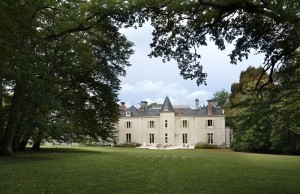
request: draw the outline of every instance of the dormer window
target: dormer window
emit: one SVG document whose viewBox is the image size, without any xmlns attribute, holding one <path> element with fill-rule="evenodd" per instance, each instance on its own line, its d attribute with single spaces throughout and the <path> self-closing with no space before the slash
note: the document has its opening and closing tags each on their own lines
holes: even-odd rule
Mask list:
<svg viewBox="0 0 300 194">
<path fill-rule="evenodd" d="M 129 111 L 126 112 L 126 117 L 130 117 L 131 116 L 131 112 Z"/>
<path fill-rule="evenodd" d="M 165 106 L 164 109 L 166 111 L 168 111 L 168 106 Z"/>
</svg>

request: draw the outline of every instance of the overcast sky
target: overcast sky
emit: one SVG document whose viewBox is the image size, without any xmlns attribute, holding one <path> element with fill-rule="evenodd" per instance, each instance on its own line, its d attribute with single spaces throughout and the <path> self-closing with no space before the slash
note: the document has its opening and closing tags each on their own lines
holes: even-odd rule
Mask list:
<svg viewBox="0 0 300 194">
<path fill-rule="evenodd" d="M 208 74 L 207 79 L 207 86 L 201 85 L 198 87 L 195 80 L 185 80 L 180 76 L 178 67 L 176 61 L 172 61 L 165 63 L 162 62 L 161 58 L 150 58 L 147 56 L 151 50 L 149 45 L 152 39 L 151 35 L 152 29 L 151 25 L 147 25 L 137 29 L 122 29 L 121 32 L 125 34 L 129 40 L 135 44 L 134 48 L 135 52 L 130 59 L 132 66 L 126 68 L 126 77 L 120 77 L 122 88 L 119 93 L 119 97 L 120 101 L 125 102 L 127 106 L 132 105 L 139 106 L 140 101 L 145 100 L 149 103 L 157 102 L 161 104 L 167 95 L 169 97 L 173 105 L 188 105 L 193 109 L 195 106 L 195 99 L 198 98 L 200 102 L 200 105 L 205 104 L 207 100 L 212 98 L 213 94 L 217 91 L 224 89 L 230 92 L 231 84 L 239 81 L 240 72 L 250 66 L 260 66 L 263 62 L 263 56 L 259 55 L 251 55 L 248 60 L 241 61 L 236 65 L 231 64 L 228 55 L 234 46 L 227 45 L 227 50 L 221 51 L 212 43 L 208 44 L 208 46 L 200 48 L 201 59 L 201 63 L 203 66 L 203 71 Z"/>
</svg>

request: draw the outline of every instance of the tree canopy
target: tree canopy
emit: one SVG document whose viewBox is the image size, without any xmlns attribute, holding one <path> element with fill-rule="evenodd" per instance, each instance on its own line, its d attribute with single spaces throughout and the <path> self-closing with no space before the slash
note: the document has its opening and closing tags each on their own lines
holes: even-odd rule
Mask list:
<svg viewBox="0 0 300 194">
<path fill-rule="evenodd" d="M 130 65 L 128 59 L 133 52 L 131 48 L 132 44 L 119 31 L 120 26 L 128 21 L 130 10 L 126 8 L 127 4 L 120 0 L 104 1 L 100 0 L 94 1 L 23 1 L 19 0 L 15 1 L 4 0 L 0 2 L 1 26 L 0 34 L 1 48 L 0 59 L 1 69 L 1 113 L 0 111 L 1 121 L 0 153 L 8 155 L 12 153 L 12 149 L 17 150 L 20 142 L 29 138 L 33 139 L 38 147 L 43 138 L 53 138 L 57 140 L 75 141 L 89 137 L 95 141 L 113 139 L 115 135 L 115 130 L 114 126 L 119 116 L 117 101 L 117 97 L 120 86 L 119 76 L 125 75 L 124 67 Z M 7 110 L 2 101 L 8 99 L 9 93 L 12 97 Z"/>
<path fill-rule="evenodd" d="M 254 50 L 265 55 L 263 73 L 269 71 L 269 80 L 266 84 L 273 81 L 274 75 L 274 71 L 281 67 L 284 61 L 295 57 L 297 50 L 300 46 L 300 4 L 298 0 L 277 1 L 271 0 L 221 0 L 217 1 L 213 0 L 175 0 L 147 1 L 141 0 L 139 1 L 128 1 L 143 6 L 142 12 L 138 12 L 138 21 L 143 22 L 142 18 L 151 19 L 151 23 L 154 28 L 153 34 L 152 51 L 149 55 L 154 57 L 161 56 L 166 60 L 175 59 L 178 63 L 181 75 L 186 79 L 197 79 L 197 84 L 205 84 L 207 74 L 203 71 L 203 67 L 200 62 L 201 55 L 206 53 L 198 53 L 197 50 L 200 46 L 206 46 L 209 40 L 214 42 L 221 51 L 225 49 L 226 42 L 235 45 L 230 55 L 231 63 L 236 64 L 237 62 L 248 58 L 249 53 Z"/>
<path fill-rule="evenodd" d="M 227 103 L 230 93 L 228 92 L 224 89 L 221 90 L 216 92 L 213 95 L 212 101 L 215 106 L 218 107 L 223 108 L 226 103 Z"/>
<path fill-rule="evenodd" d="M 232 148 L 237 151 L 269 152 L 292 153 L 300 153 L 300 124 L 298 120 L 300 104 L 299 101 L 299 69 L 295 71 L 287 77 L 283 74 L 276 74 L 275 79 L 275 83 L 266 87 L 261 91 L 259 96 L 257 96 L 256 84 L 258 77 L 255 80 L 253 75 L 261 73 L 261 68 L 250 67 L 245 71 L 241 72 L 240 81 L 241 82 L 232 84 L 232 89 L 228 104 L 225 107 L 227 119 L 227 124 L 232 125 L 234 130 L 234 139 L 232 143 Z M 268 78 L 267 73 L 263 77 L 264 82 L 267 82 Z M 291 61 L 290 67 L 294 66 Z M 291 82 L 294 85 L 291 87 Z"/>
</svg>

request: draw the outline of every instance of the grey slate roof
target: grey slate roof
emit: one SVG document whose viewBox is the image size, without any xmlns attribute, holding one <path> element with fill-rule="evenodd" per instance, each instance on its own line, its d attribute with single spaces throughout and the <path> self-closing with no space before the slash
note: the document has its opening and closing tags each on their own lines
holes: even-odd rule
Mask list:
<svg viewBox="0 0 300 194">
<path fill-rule="evenodd" d="M 166 111 L 169 112 L 175 112 L 173 107 L 170 101 L 169 97 L 166 97 L 164 102 L 160 111 L 163 112 L 163 111 L 166 112 Z"/>
<path fill-rule="evenodd" d="M 126 112 L 130 111 L 129 112 L 131 113 L 131 117 L 153 116 L 158 116 L 161 114 L 159 113 L 168 112 L 174 112 L 176 116 L 181 116 L 179 115 L 186 116 L 204 116 L 208 115 L 207 106 L 203 108 L 196 109 L 186 108 L 173 108 L 173 107 L 168 97 L 166 97 L 161 109 L 157 109 L 157 108 L 154 109 L 150 109 L 145 111 L 139 110 L 133 106 L 131 106 L 124 111 L 120 111 L 120 116 L 122 117 L 126 117 Z M 212 113 L 214 115 L 224 115 L 223 110 L 222 108 L 217 108 L 213 106 Z M 168 111 L 165 111 L 164 107 L 168 106 Z"/>
</svg>

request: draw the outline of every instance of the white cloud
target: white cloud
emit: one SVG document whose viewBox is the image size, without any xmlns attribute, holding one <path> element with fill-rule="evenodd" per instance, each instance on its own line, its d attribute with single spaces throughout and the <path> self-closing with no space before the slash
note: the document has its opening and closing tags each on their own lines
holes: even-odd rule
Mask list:
<svg viewBox="0 0 300 194">
<path fill-rule="evenodd" d="M 207 81 L 208 86 L 196 86 L 195 80 L 184 80 L 181 76 L 176 62 L 172 60 L 166 63 L 162 62 L 161 58 L 150 58 L 147 56 L 151 50 L 149 45 L 152 39 L 151 32 L 153 28 L 149 24 L 145 24 L 143 28 L 133 29 L 122 29 L 121 32 L 125 34 L 130 41 L 134 42 L 135 46 L 135 53 L 130 59 L 132 66 L 126 67 L 127 77 L 120 77 L 122 90 L 120 92 L 119 99 L 126 102 L 126 104 L 138 106 L 141 100 L 145 100 L 150 103 L 156 102 L 161 104 L 168 95 L 173 105 L 188 105 L 191 107 L 195 107 L 195 99 L 198 98 L 200 105 L 206 104 L 207 100 L 212 98 L 212 94 L 223 89 L 230 91 L 231 85 L 239 80 L 239 76 L 241 71 L 246 69 L 249 65 L 256 66 L 260 65 L 263 61 L 263 56 L 249 55 L 249 59 L 239 63 L 238 65 L 234 65 L 230 64 L 228 55 L 233 46 L 227 45 L 228 50 L 221 51 L 212 43 L 208 43 L 208 47 L 202 47 L 199 49 L 201 56 L 201 64 L 203 64 L 203 71 L 208 74 Z"/>
<path fill-rule="evenodd" d="M 211 93 L 207 91 L 203 90 L 190 91 L 186 88 L 180 84 L 175 82 L 167 83 L 163 81 L 155 81 L 146 80 L 140 81 L 134 84 L 130 84 L 126 83 L 121 86 L 122 88 L 120 92 L 120 98 L 126 101 L 131 102 L 130 104 L 137 105 L 143 100 L 146 100 L 150 104 L 155 102 L 158 103 L 162 103 L 167 95 L 170 99 L 173 105 L 190 105 L 190 107 L 194 107 L 194 101 L 197 97 L 202 105 L 205 103 L 207 99 L 211 98 Z"/>
</svg>

